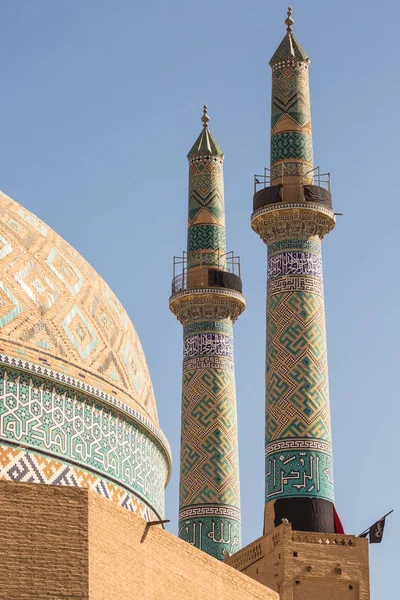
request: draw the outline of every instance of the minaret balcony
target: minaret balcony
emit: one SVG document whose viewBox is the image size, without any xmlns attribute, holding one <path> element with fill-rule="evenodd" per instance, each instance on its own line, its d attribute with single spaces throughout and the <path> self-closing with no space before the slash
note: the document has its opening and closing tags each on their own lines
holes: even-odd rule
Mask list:
<svg viewBox="0 0 400 600">
<path fill-rule="evenodd" d="M 206 318 L 216 318 L 220 319 L 231 318 L 234 322 L 245 308 L 245 300 L 242 294 L 242 283 L 240 275 L 240 259 L 231 252 L 222 255 L 219 251 L 206 250 L 189 254 L 184 252 L 182 257 L 174 257 L 174 265 L 170 304 L 170 309 L 182 323 L 191 320 Z"/>
<path fill-rule="evenodd" d="M 330 181 L 330 173 L 321 173 L 319 166 L 303 173 L 299 172 L 294 173 L 293 168 L 297 169 L 302 166 L 297 163 L 281 163 L 281 174 L 279 179 L 275 178 L 272 180 L 270 169 L 264 168 L 264 174 L 254 176 L 254 184 L 253 211 L 272 204 L 288 202 L 304 202 L 323 206 L 332 210 L 332 201 Z"/>
<path fill-rule="evenodd" d="M 234 255 L 233 251 L 222 254 L 217 251 L 203 251 L 196 253 L 190 253 L 184 252 L 182 257 L 174 257 L 173 270 L 173 275 L 171 295 L 190 289 L 199 288 L 219 288 L 230 289 L 242 294 L 242 282 L 240 274 L 240 257 Z"/>
<path fill-rule="evenodd" d="M 336 217 L 332 207 L 332 199 L 330 191 L 330 173 L 321 174 L 319 167 L 293 176 L 293 170 L 289 171 L 291 176 L 285 179 L 284 164 L 282 164 L 282 177 L 278 184 L 276 178 L 272 180 L 270 170 L 265 168 L 263 175 L 255 175 L 254 182 L 253 212 L 251 218 L 251 227 L 263 240 L 267 244 L 284 239 L 296 237 L 303 237 L 307 238 L 316 236 L 321 239 L 335 227 Z M 292 168 L 294 163 L 288 163 Z M 296 169 L 300 166 L 297 162 Z"/>
</svg>

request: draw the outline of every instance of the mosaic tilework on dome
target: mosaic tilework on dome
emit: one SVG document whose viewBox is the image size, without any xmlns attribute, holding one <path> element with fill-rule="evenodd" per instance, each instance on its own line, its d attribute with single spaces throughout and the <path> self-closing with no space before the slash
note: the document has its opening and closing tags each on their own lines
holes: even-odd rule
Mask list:
<svg viewBox="0 0 400 600">
<path fill-rule="evenodd" d="M 153 440 L 146 429 L 139 427 L 136 421 L 107 404 L 57 382 L 53 382 L 37 375 L 8 367 L 0 366 L 0 444 L 23 446 L 30 450 L 30 456 L 40 454 L 43 458 L 63 466 L 51 471 L 51 475 L 63 476 L 67 473 L 74 473 L 75 485 L 87 481 L 95 487 L 100 480 L 124 490 L 129 497 L 135 497 L 161 517 L 164 510 L 164 488 L 168 479 L 168 464 L 164 448 Z M 6 471 L 10 479 L 17 470 L 13 465 L 13 471 Z M 66 478 L 65 485 L 72 485 L 73 478 Z M 24 464 L 27 469 L 31 460 L 26 458 Z M 58 485 L 59 481 L 54 477 L 53 483 Z M 48 478 L 43 482 L 53 482 Z"/>
<path fill-rule="evenodd" d="M 267 343 L 266 374 L 266 501 L 296 495 L 305 495 L 333 500 L 333 478 L 325 324 L 322 276 L 321 242 L 315 239 L 288 239 L 272 243 L 268 250 Z M 281 281 L 281 291 L 270 286 Z"/>
<path fill-rule="evenodd" d="M 127 314 L 111 290 L 94 270 L 67 242 L 41 221 L 4 194 L 0 194 L 0 344 L 3 352 L 15 356 L 19 355 L 38 364 L 42 363 L 71 377 L 88 383 L 118 398 L 137 409 L 148 419 L 157 424 L 157 412 L 152 385 L 144 353 L 138 336 Z"/>
<path fill-rule="evenodd" d="M 159 515 L 137 497 L 118 486 L 103 478 L 95 476 L 93 473 L 66 463 L 17 447 L 9 446 L 2 442 L 0 446 L 0 480 L 9 480 L 15 482 L 38 483 L 43 484 L 87 488 L 116 503 L 123 508 L 128 510 L 149 521 L 158 519 Z"/>
</svg>

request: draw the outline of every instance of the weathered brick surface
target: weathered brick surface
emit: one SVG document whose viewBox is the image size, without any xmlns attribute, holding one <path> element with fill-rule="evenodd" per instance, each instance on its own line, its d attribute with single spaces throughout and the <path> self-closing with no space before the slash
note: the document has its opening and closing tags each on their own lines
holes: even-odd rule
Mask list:
<svg viewBox="0 0 400 600">
<path fill-rule="evenodd" d="M 90 600 L 144 599 L 149 600 L 203 600 L 208 598 L 218 600 L 279 600 L 278 595 L 244 575 L 211 557 L 169 533 L 157 527 L 150 527 L 144 540 L 145 521 L 105 501 L 95 494 L 91 494 L 89 501 L 89 520 Z"/>
<path fill-rule="evenodd" d="M 79 600 L 88 598 L 88 529 L 87 525 L 88 505 L 88 494 L 74 488 L 8 482 L 0 481 L 0 600 Z"/>
<path fill-rule="evenodd" d="M 254 542 L 230 558 L 227 563 L 279 593 L 281 600 L 342 600 L 369 600 L 369 571 L 368 540 L 354 536 L 329 534 L 309 533 L 292 531 L 290 524 L 282 524 L 273 531 Z"/>
<path fill-rule="evenodd" d="M 98 495 L 85 489 L 20 483 L 0 482 L 0 600 L 203 600 L 208 597 L 217 600 L 279 600 L 278 594 L 236 570 L 218 561 L 158 527 L 150 527 L 144 538 L 146 522 Z"/>
</svg>

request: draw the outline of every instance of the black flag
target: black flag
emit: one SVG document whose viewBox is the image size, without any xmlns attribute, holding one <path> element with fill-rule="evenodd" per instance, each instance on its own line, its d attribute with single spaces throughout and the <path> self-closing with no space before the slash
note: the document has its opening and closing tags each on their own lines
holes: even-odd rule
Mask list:
<svg viewBox="0 0 400 600">
<path fill-rule="evenodd" d="M 382 540 L 385 523 L 385 517 L 380 520 L 371 526 L 369 530 L 369 535 L 370 543 L 380 543 Z"/>
<path fill-rule="evenodd" d="M 369 536 L 369 543 L 380 543 L 382 540 L 385 523 L 385 520 L 387 516 L 394 512 L 392 509 L 391 511 L 383 516 L 380 520 L 376 522 L 368 529 L 364 531 L 357 537 L 363 537 L 365 538 Z"/>
</svg>

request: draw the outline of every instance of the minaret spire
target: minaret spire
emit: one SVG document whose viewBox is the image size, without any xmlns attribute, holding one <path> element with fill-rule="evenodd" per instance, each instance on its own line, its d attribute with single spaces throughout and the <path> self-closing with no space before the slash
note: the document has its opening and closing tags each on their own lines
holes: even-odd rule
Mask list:
<svg viewBox="0 0 400 600">
<path fill-rule="evenodd" d="M 208 108 L 206 104 L 204 104 L 203 109 L 203 115 L 201 119 L 202 123 L 203 121 L 203 126 L 204 128 L 208 128 L 208 123 L 210 119 L 208 115 Z"/>
<path fill-rule="evenodd" d="M 287 26 L 287 32 L 290 33 L 292 32 L 292 27 L 294 23 L 294 21 L 292 17 L 292 7 L 288 7 L 287 17 L 285 21 L 285 23 Z"/>
<path fill-rule="evenodd" d="M 322 272 L 321 239 L 336 225 L 330 193 L 329 175 L 321 178 L 319 169 L 314 169 L 312 144 L 310 99 L 308 74 L 309 58 L 294 36 L 292 11 L 289 7 L 286 20 L 287 32 L 270 61 L 272 72 L 271 159 L 270 170 L 265 169 L 263 188 L 259 189 L 260 175 L 256 180 L 252 219 L 252 227 L 268 246 L 266 386 L 266 497 L 265 530 L 269 531 L 280 524 L 282 518 L 288 519 L 296 530 L 334 532 L 333 485 L 332 456 L 324 299 Z"/>
<path fill-rule="evenodd" d="M 245 307 L 241 284 L 239 259 L 226 251 L 225 215 L 223 173 L 223 153 L 208 128 L 209 119 L 207 105 L 203 106 L 203 128 L 188 155 L 189 165 L 189 191 L 187 252 L 182 257 L 174 259 L 174 276 L 169 306 L 183 326 L 184 348 L 182 391 L 182 420 L 181 443 L 179 537 L 220 560 L 240 549 L 241 540 L 237 420 L 233 348 L 233 324 Z"/>
</svg>

